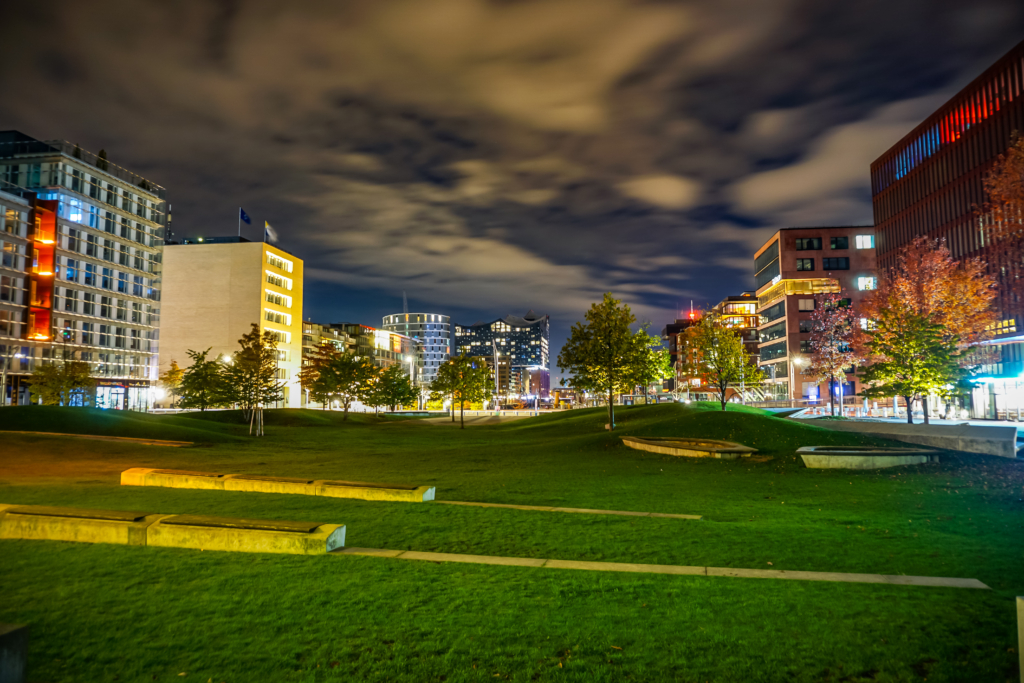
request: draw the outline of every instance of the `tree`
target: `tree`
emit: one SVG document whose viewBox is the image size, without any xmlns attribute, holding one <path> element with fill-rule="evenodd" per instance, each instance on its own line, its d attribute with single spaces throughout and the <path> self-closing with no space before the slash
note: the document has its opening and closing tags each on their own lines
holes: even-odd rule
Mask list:
<svg viewBox="0 0 1024 683">
<path fill-rule="evenodd" d="M 1024 296 L 1024 138 L 1015 133 L 1011 146 L 1005 153 L 1000 155 L 983 181 L 987 200 L 976 212 L 979 225 L 988 237 L 995 268 L 1002 276 L 1006 294 L 1015 299 L 1015 303 L 1019 304 Z"/>
<path fill-rule="evenodd" d="M 393 411 L 400 407 L 416 401 L 418 394 L 403 366 L 398 363 L 385 369 L 378 374 L 370 392 L 372 401 L 371 405 L 388 407 Z"/>
<path fill-rule="evenodd" d="M 854 309 L 847 300 L 843 299 L 841 291 L 817 296 L 812 319 L 811 341 L 812 353 L 808 370 L 818 382 L 829 381 L 830 413 L 835 416 L 835 404 L 832 389 L 838 377 L 840 381 L 840 411 L 842 406 L 842 386 L 847 380 L 846 369 L 860 361 L 859 356 L 853 351 L 852 344 L 857 327 Z"/>
<path fill-rule="evenodd" d="M 75 403 L 83 403 L 85 390 L 93 387 L 96 383 L 90 376 L 90 368 L 87 362 L 69 360 L 65 357 L 61 361 L 38 366 L 31 376 L 30 394 L 33 400 L 41 400 L 44 405 L 70 406 Z"/>
<path fill-rule="evenodd" d="M 278 357 L 276 336 L 270 330 L 261 332 L 258 324 L 252 322 L 250 331 L 239 339 L 240 349 L 232 354 L 232 361 L 223 371 L 225 397 L 231 402 L 240 406 L 246 419 L 250 424 L 250 434 L 255 429 L 255 436 L 264 435 L 262 409 L 267 404 L 282 401 L 284 383 L 278 380 Z"/>
<path fill-rule="evenodd" d="M 958 373 L 966 372 L 959 365 L 955 346 L 944 339 L 943 329 L 926 316 L 920 314 L 893 294 L 883 300 L 875 302 L 876 310 L 873 328 L 865 331 L 868 340 L 865 345 L 874 361 L 865 371 L 863 378 L 869 388 L 861 392 L 866 396 L 902 396 L 906 402 L 908 423 L 913 425 L 912 406 L 914 400 L 958 378 Z M 927 423 L 927 406 L 925 406 L 925 418 Z"/>
<path fill-rule="evenodd" d="M 432 400 L 439 400 L 443 401 L 446 397 L 450 399 L 451 413 L 451 420 L 454 424 L 455 418 L 455 391 L 457 380 L 457 374 L 455 366 L 449 360 L 438 367 L 434 380 L 431 383 L 429 389 Z"/>
<path fill-rule="evenodd" d="M 98 154 L 96 164 L 97 168 L 105 171 L 109 169 L 109 163 L 107 155 L 105 149 L 101 149 Z"/>
<path fill-rule="evenodd" d="M 380 370 L 369 359 L 359 357 L 346 353 L 339 353 L 326 364 L 322 371 L 329 378 L 324 381 L 329 382 L 332 388 L 331 400 L 336 400 L 342 405 L 344 413 L 343 420 L 347 420 L 348 414 L 352 401 L 365 399 L 373 380 Z"/>
<path fill-rule="evenodd" d="M 225 405 L 223 388 L 224 380 L 222 373 L 223 363 L 218 360 L 209 360 L 207 356 L 211 349 L 209 348 L 203 351 L 188 350 L 187 354 L 193 363 L 184 372 L 178 389 L 180 398 L 178 405 L 182 408 L 197 408 L 201 411 Z"/>
<path fill-rule="evenodd" d="M 172 409 L 175 403 L 175 399 L 179 394 L 180 388 L 184 374 L 184 370 L 178 366 L 177 361 L 172 359 L 169 369 L 159 377 L 159 382 L 171 397 Z"/>
<path fill-rule="evenodd" d="M 464 417 L 465 403 L 485 400 L 491 390 L 491 370 L 481 359 L 475 359 L 463 354 L 450 359 L 452 382 L 453 397 L 459 401 L 460 409 L 460 429 L 464 429 Z"/>
<path fill-rule="evenodd" d="M 639 386 L 643 388 L 646 405 L 648 401 L 650 385 L 672 375 L 672 371 L 668 349 L 661 349 L 662 343 L 660 338 L 651 335 L 647 332 L 651 323 L 647 322 L 642 324 L 638 330 L 632 335 L 630 359 L 626 375 L 626 382 L 633 386 Z"/>
<path fill-rule="evenodd" d="M 683 374 L 700 377 L 701 383 L 714 387 L 719 394 L 722 411 L 726 410 L 728 387 L 740 384 L 750 387 L 757 387 L 763 380 L 763 375 L 747 353 L 740 334 L 735 330 L 724 325 L 719 315 L 705 314 L 679 336 L 683 344 Z"/>
<path fill-rule="evenodd" d="M 329 341 L 325 340 L 308 357 L 308 363 L 297 375 L 302 387 L 313 401 L 321 403 L 324 410 L 328 408 L 332 397 L 337 391 L 336 375 L 328 370 L 331 363 L 344 353 L 339 348 Z"/>
<path fill-rule="evenodd" d="M 995 279 L 986 273 L 986 264 L 978 258 L 964 259 L 958 263 L 951 255 L 944 241 L 918 237 L 898 253 L 896 265 L 881 278 L 879 287 L 860 305 L 864 316 L 872 322 L 873 330 L 863 330 L 857 334 L 856 344 L 864 358 L 878 362 L 909 356 L 926 346 L 932 348 L 936 342 L 941 346 L 933 369 L 944 368 L 947 374 L 943 380 L 927 385 L 936 391 L 962 380 L 968 368 L 983 361 L 986 356 L 978 350 L 978 344 L 991 337 L 998 316 L 992 304 L 997 292 Z M 915 390 L 911 395 L 922 397 L 926 424 L 928 420 L 927 396 L 932 390 L 925 390 L 924 395 Z M 897 348 L 902 343 L 910 345 L 906 350 Z M 874 349 L 886 349 L 881 356 Z"/>
<path fill-rule="evenodd" d="M 630 328 L 636 320 L 628 305 L 622 305 L 607 292 L 602 302 L 593 304 L 585 316 L 586 322 L 574 324 L 569 338 L 560 351 L 557 362 L 562 371 L 570 374 L 573 387 L 607 394 L 609 419 L 608 428 L 614 431 L 614 392 L 627 378 L 635 344 Z"/>
</svg>

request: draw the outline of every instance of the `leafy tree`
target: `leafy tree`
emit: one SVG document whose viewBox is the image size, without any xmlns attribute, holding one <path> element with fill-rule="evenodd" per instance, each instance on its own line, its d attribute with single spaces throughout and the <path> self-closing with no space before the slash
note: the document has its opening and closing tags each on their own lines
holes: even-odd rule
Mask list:
<svg viewBox="0 0 1024 683">
<path fill-rule="evenodd" d="M 842 292 L 832 293 L 816 296 L 816 304 L 812 317 L 811 343 L 812 353 L 808 370 L 817 382 L 828 381 L 830 400 L 830 413 L 835 416 L 835 405 L 832 388 L 838 378 L 840 382 L 840 406 L 842 406 L 842 386 L 847 380 L 846 368 L 858 363 L 860 359 L 851 346 L 857 328 L 854 308 L 842 298 Z"/>
<path fill-rule="evenodd" d="M 450 400 L 451 412 L 451 420 L 454 424 L 455 418 L 455 392 L 457 380 L 457 374 L 455 366 L 449 360 L 438 367 L 435 378 L 431 383 L 429 388 L 431 399 L 443 401 L 446 397 Z"/>
<path fill-rule="evenodd" d="M 614 429 L 614 394 L 616 389 L 627 381 L 634 355 L 635 342 L 630 327 L 636 320 L 628 305 L 622 305 L 607 292 L 602 302 L 593 304 L 585 316 L 585 322 L 574 324 L 569 338 L 560 351 L 557 362 L 560 368 L 571 376 L 572 385 L 578 389 L 606 393 L 608 398 L 609 429 Z"/>
<path fill-rule="evenodd" d="M 994 269 L 1001 277 L 1005 296 L 1018 305 L 1024 297 L 1024 138 L 1015 133 L 1013 141 L 1006 153 L 1000 155 L 984 180 L 987 201 L 976 211 L 979 225 L 988 238 Z"/>
<path fill-rule="evenodd" d="M 966 371 L 959 367 L 956 348 L 945 339 L 943 328 L 893 295 L 882 301 L 876 301 L 875 327 L 866 331 L 867 338 L 866 347 L 875 361 L 866 368 L 863 379 L 869 387 L 862 393 L 866 396 L 902 396 L 907 404 L 907 422 L 913 425 L 912 406 L 914 400 L 960 378 Z M 927 405 L 924 417 L 927 423 Z"/>
<path fill-rule="evenodd" d="M 83 403 L 85 390 L 92 388 L 95 384 L 91 377 L 89 364 L 81 361 L 70 360 L 65 356 L 61 361 L 38 366 L 31 376 L 30 390 L 32 399 L 36 401 L 41 400 L 44 405 L 70 406 L 74 403 Z"/>
<path fill-rule="evenodd" d="M 719 394 L 722 411 L 726 410 L 728 387 L 741 384 L 750 387 L 757 387 L 763 380 L 763 375 L 747 353 L 740 334 L 735 330 L 724 325 L 719 315 L 705 313 L 698 322 L 688 327 L 680 337 L 683 347 L 683 374 L 701 378 L 701 383 L 714 387 Z"/>
<path fill-rule="evenodd" d="M 284 382 L 277 380 L 278 358 L 276 335 L 269 331 L 261 332 L 258 324 L 252 323 L 250 332 L 244 335 L 239 340 L 240 349 L 232 354 L 232 361 L 223 371 L 225 396 L 230 402 L 240 406 L 250 426 L 250 434 L 255 429 L 256 436 L 264 435 L 262 410 L 265 405 L 283 400 L 284 396 L 283 392 Z"/>
<path fill-rule="evenodd" d="M 431 385 L 431 390 L 434 395 L 448 395 L 452 396 L 453 423 L 454 417 L 455 401 L 458 401 L 460 408 L 460 428 L 464 429 L 464 412 L 466 403 L 485 400 L 492 391 L 491 380 L 491 369 L 480 359 L 462 354 L 451 358 L 440 366 L 435 380 Z"/>
<path fill-rule="evenodd" d="M 378 374 L 370 392 L 372 401 L 369 405 L 387 407 L 394 411 L 399 407 L 404 406 L 417 400 L 418 394 L 403 366 L 398 363 L 385 369 Z"/>
<path fill-rule="evenodd" d="M 211 348 L 201 351 L 188 350 L 187 354 L 192 361 L 191 365 L 183 371 L 182 377 L 178 390 L 180 398 L 178 405 L 182 408 L 197 408 L 201 411 L 225 405 L 224 391 L 223 364 L 218 360 L 211 360 L 207 358 Z"/>
<path fill-rule="evenodd" d="M 171 363 L 167 371 L 159 376 L 159 382 L 172 398 L 172 409 L 174 406 L 176 397 L 179 395 L 181 385 L 184 375 L 184 369 L 180 368 L 175 360 L 172 359 Z"/>
<path fill-rule="evenodd" d="M 379 371 L 371 360 L 346 353 L 340 353 L 326 364 L 322 371 L 327 377 L 326 381 L 330 383 L 331 389 L 331 400 L 336 400 L 342 405 L 344 413 L 343 420 L 347 420 L 348 412 L 353 401 L 366 399 L 371 386 Z"/>
<path fill-rule="evenodd" d="M 642 324 L 638 330 L 633 334 L 631 340 L 632 344 L 629 364 L 626 374 L 626 381 L 629 385 L 642 387 L 647 405 L 650 385 L 673 375 L 668 349 L 663 349 L 661 339 L 648 333 L 650 322 Z"/>
<path fill-rule="evenodd" d="M 343 351 L 329 341 L 324 340 L 309 356 L 309 363 L 299 372 L 297 376 L 303 389 L 307 391 L 312 400 L 321 403 L 324 410 L 328 409 L 332 396 L 337 392 L 336 376 L 328 370 L 331 363 L 342 355 Z"/>
</svg>

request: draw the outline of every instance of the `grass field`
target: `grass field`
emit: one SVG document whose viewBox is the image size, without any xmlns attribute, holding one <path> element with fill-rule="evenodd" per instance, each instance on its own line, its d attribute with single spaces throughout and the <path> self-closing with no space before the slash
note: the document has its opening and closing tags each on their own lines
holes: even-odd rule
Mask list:
<svg viewBox="0 0 1024 683">
<path fill-rule="evenodd" d="M 235 412 L 162 416 L 37 407 L 0 409 L 0 430 L 55 431 L 195 441 L 198 447 L 179 449 L 0 432 L 0 503 L 45 504 L 345 523 L 350 546 L 544 558 L 978 578 L 992 591 L 874 585 L 626 574 L 408 562 L 378 558 L 274 556 L 29 541 L 0 541 L 0 621 L 33 624 L 30 681 L 190 680 L 237 681 L 460 681 L 465 680 L 682 681 L 1017 681 L 1015 595 L 1024 591 L 1024 464 L 995 457 L 944 455 L 940 464 L 869 472 L 806 470 L 793 453 L 798 446 L 881 442 L 743 409 L 723 413 L 706 405 L 622 408 L 616 434 L 604 432 L 601 410 L 576 411 L 463 430 L 420 422 L 307 411 L 268 412 L 267 437 L 252 440 Z M 118 473 L 136 465 L 289 476 L 434 484 L 439 499 L 698 514 L 703 521 L 571 514 L 294 496 L 118 486 Z M 693 460 L 633 451 L 618 442 L 625 435 L 690 436 L 736 440 L 761 450 L 752 461 Z"/>
</svg>

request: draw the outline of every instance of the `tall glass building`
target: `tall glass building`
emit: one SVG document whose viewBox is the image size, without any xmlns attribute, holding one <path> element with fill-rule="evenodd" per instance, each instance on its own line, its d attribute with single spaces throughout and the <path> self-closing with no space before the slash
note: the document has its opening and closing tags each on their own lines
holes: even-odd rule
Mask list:
<svg viewBox="0 0 1024 683">
<path fill-rule="evenodd" d="M 486 323 L 480 322 L 467 326 L 455 325 L 455 354 L 483 357 L 494 370 L 498 379 L 498 392 L 511 396 L 533 395 L 548 399 L 550 387 L 549 355 L 550 317 L 538 315 L 532 310 L 522 317 L 512 315 Z"/>
<path fill-rule="evenodd" d="M 975 392 L 975 417 L 995 417 L 1024 405 L 1024 321 L 1024 304 L 1012 293 L 1012 281 L 1020 267 L 1019 255 L 1016 266 L 1007 268 L 988 236 L 992 217 L 978 214 L 977 208 L 985 204 L 984 178 L 999 156 L 1010 147 L 1015 133 L 1024 133 L 1024 42 L 1020 43 L 871 164 L 871 177 L 878 266 L 883 271 L 894 266 L 899 250 L 919 236 L 945 239 L 954 258 L 982 257 L 1002 286 L 996 304 L 1001 315 L 995 342 L 1000 351 L 999 361 L 983 368 L 982 375 L 989 379 L 984 388 Z"/>
<path fill-rule="evenodd" d="M 435 380 L 438 367 L 449 359 L 451 351 L 450 317 L 445 315 L 424 313 L 403 313 L 384 316 L 382 323 L 383 330 L 400 334 L 415 339 L 418 343 L 416 348 L 417 362 L 417 371 L 416 382 L 418 386 L 425 387 Z"/>
<path fill-rule="evenodd" d="M 88 363 L 97 384 L 95 395 L 86 399 L 100 407 L 145 409 L 151 402 L 150 387 L 156 382 L 162 254 L 167 218 L 165 189 L 137 174 L 65 141 L 40 141 L 14 130 L 0 132 L 0 211 L 4 216 L 0 238 L 0 340 L 1 352 L 11 359 L 5 395 L 13 402 L 28 401 L 27 378 L 38 364 L 64 356 Z"/>
</svg>

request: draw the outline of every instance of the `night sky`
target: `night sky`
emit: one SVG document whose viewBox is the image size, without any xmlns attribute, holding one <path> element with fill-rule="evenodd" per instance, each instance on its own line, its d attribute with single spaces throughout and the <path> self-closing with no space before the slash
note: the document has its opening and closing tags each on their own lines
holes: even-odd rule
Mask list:
<svg viewBox="0 0 1024 683">
<path fill-rule="evenodd" d="M 267 219 L 282 237 L 279 245 L 306 260 L 306 318 L 380 325 L 382 315 L 401 311 L 404 290 L 411 310 L 449 314 L 463 324 L 534 310 L 552 315 L 552 365 L 570 326 L 604 291 L 611 291 L 658 331 L 682 307 L 708 305 L 753 286 L 752 255 L 774 229 L 785 226 L 871 224 L 868 164 L 1024 36 L 1024 4 L 1017 0 L 931 0 L 626 2 L 618 0 L 440 0 L 321 2 L 59 0 L 6 7 L 0 44 L 0 129 L 16 129 L 40 139 L 66 138 L 168 188 L 176 237 L 234 234 L 239 205 L 254 219 L 242 233 L 257 240 Z"/>
</svg>

